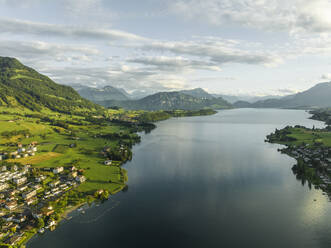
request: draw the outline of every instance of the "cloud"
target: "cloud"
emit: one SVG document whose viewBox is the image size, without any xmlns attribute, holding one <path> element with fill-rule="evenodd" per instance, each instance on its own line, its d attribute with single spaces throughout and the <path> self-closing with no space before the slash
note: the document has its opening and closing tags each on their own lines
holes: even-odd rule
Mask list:
<svg viewBox="0 0 331 248">
<path fill-rule="evenodd" d="M 178 56 L 174 57 L 162 56 L 149 56 L 147 57 L 142 57 L 130 59 L 127 60 L 127 62 L 141 64 L 147 66 L 152 66 L 158 68 L 159 70 L 172 71 L 198 70 L 202 70 L 221 71 L 221 68 L 215 63 L 208 62 L 204 61 L 193 60 L 185 58 Z"/>
<path fill-rule="evenodd" d="M 321 79 L 326 80 L 331 80 L 331 73 L 326 73 L 322 75 L 321 78 Z"/>
<path fill-rule="evenodd" d="M 275 54 L 268 52 L 264 52 L 256 50 L 252 50 L 252 47 L 248 47 L 249 43 L 245 44 L 239 41 L 227 40 L 211 40 L 207 38 L 205 39 L 186 41 L 170 41 L 166 42 L 158 41 L 154 41 L 145 43 L 139 47 L 144 50 L 170 52 L 177 55 L 185 55 L 201 57 L 205 57 L 209 58 L 211 62 L 219 65 L 227 63 L 256 64 L 262 64 L 268 66 L 276 65 L 282 62 L 282 58 Z"/>
<path fill-rule="evenodd" d="M 181 17 L 191 20 L 200 20 L 215 25 L 222 25 L 235 24 L 257 29 L 272 30 L 278 30 L 290 32 L 306 31 L 307 32 L 331 32 L 331 18 L 330 16 L 331 2 L 327 0 L 264 0 L 181 0 L 169 2 L 169 10 Z"/>
<path fill-rule="evenodd" d="M 128 66 L 128 65 L 119 64 L 106 67 L 48 67 L 40 68 L 40 71 L 48 76 L 57 82 L 70 85 L 79 83 L 80 84 L 90 86 L 98 86 L 98 87 L 110 85 L 132 91 L 144 91 L 148 94 L 154 93 L 160 91 L 166 91 L 178 89 L 183 89 L 187 87 L 186 79 L 175 74 L 174 74 L 152 70 L 151 71 L 137 67 Z"/>
<path fill-rule="evenodd" d="M 7 19 L 0 19 L 0 33 L 8 33 L 24 35 L 25 34 L 41 36 L 51 36 L 67 38 L 84 39 L 102 40 L 111 41 L 115 40 L 138 41 L 145 41 L 146 38 L 130 33 L 123 31 L 112 29 L 106 29 L 90 27 L 85 27 L 71 26 L 51 24 L 27 21 Z"/>
<path fill-rule="evenodd" d="M 76 45 L 55 44 L 39 41 L 28 42 L 26 41 L 0 40 L 0 52 L 1 56 L 15 57 L 23 60 L 23 62 L 29 62 L 33 64 L 41 64 L 48 60 L 60 62 L 69 62 L 76 61 L 83 62 L 90 61 L 91 57 L 96 56 L 100 54 L 99 50 L 90 46 Z"/>
</svg>

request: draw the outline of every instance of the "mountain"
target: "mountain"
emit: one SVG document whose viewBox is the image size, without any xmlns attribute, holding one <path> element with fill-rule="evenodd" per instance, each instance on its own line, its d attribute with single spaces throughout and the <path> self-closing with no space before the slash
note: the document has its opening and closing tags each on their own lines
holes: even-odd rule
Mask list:
<svg viewBox="0 0 331 248">
<path fill-rule="evenodd" d="M 91 101 L 95 102 L 113 100 L 120 101 L 129 100 L 128 93 L 126 93 L 124 89 L 120 89 L 110 86 L 106 86 L 102 89 L 94 88 L 86 86 L 78 85 L 73 85 L 73 88 L 76 89 L 79 94 L 83 97 Z"/>
<path fill-rule="evenodd" d="M 90 110 L 100 110 L 103 108 L 83 98 L 71 87 L 57 84 L 51 80 L 51 79 L 24 65 L 15 58 L 4 57 L 0 57 L 0 106 L 24 107 L 34 111 L 40 111 L 44 109 L 48 109 L 53 111 L 65 113 L 74 113 Z"/>
<path fill-rule="evenodd" d="M 241 101 L 245 102 L 252 103 L 259 101 L 270 99 L 279 99 L 283 97 L 281 96 L 276 95 L 260 96 L 242 95 L 231 95 L 217 94 L 213 94 L 214 97 L 221 97 L 232 104 L 236 102 Z"/>
<path fill-rule="evenodd" d="M 161 92 L 148 96 L 138 100 L 124 101 L 104 101 L 98 103 L 107 107 L 116 106 L 122 107 L 127 109 L 156 110 L 175 110 L 179 109 L 186 110 L 196 110 L 206 108 L 222 109 L 223 108 L 230 108 L 233 106 L 221 98 L 213 98 L 209 99 L 203 98 L 199 98 L 179 92 Z"/>
<path fill-rule="evenodd" d="M 212 99 L 215 98 L 215 97 L 207 92 L 201 88 L 196 88 L 191 90 L 186 90 L 178 91 L 181 93 L 192 96 L 198 98 L 208 99 Z"/>
<path fill-rule="evenodd" d="M 320 83 L 309 89 L 305 91 L 296 94 L 283 97 L 279 99 L 270 99 L 259 101 L 253 103 L 243 102 L 237 102 L 233 105 L 236 107 L 242 107 L 265 108 L 301 108 L 305 109 L 310 108 L 318 108 L 331 107 L 331 82 L 327 82 L 323 83 Z"/>
</svg>

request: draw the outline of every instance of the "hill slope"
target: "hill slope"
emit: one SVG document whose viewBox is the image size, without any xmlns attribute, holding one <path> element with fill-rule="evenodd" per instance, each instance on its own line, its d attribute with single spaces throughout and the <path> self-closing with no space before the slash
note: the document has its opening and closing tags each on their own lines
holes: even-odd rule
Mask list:
<svg viewBox="0 0 331 248">
<path fill-rule="evenodd" d="M 154 110 L 175 110 L 179 109 L 186 110 L 196 110 L 206 108 L 213 108 L 218 109 L 225 108 L 229 108 L 232 106 L 222 98 L 210 98 L 212 99 L 199 98 L 179 92 L 161 92 L 148 96 L 138 100 L 126 101 L 110 101 L 98 102 L 106 107 L 117 106 L 129 109 Z"/>
<path fill-rule="evenodd" d="M 331 107 L 331 82 L 327 82 L 325 83 L 320 83 L 309 89 L 305 91 L 292 95 L 280 98 L 281 99 L 269 99 L 261 101 L 258 101 L 254 103 L 242 102 L 238 102 L 233 105 L 239 107 L 267 108 L 318 108 Z"/>
<path fill-rule="evenodd" d="M 129 97 L 128 97 L 126 92 L 122 89 L 118 89 L 114 87 L 110 86 L 107 86 L 101 89 L 89 87 L 87 86 L 73 86 L 81 96 L 89 100 L 94 102 L 103 101 L 113 100 L 120 101 L 129 100 Z"/>
<path fill-rule="evenodd" d="M 34 111 L 40 111 L 45 108 L 53 111 L 65 113 L 76 113 L 84 111 L 96 110 L 100 110 L 103 108 L 83 98 L 71 87 L 57 84 L 47 77 L 39 73 L 33 69 L 25 66 L 16 59 L 7 57 L 0 57 L 0 106 L 10 106 L 15 107 L 22 106 Z"/>
</svg>

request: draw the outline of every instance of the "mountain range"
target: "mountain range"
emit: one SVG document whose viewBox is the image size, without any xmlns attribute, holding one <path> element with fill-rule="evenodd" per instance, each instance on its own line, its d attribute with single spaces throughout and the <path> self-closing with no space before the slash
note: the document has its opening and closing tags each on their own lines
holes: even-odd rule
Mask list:
<svg viewBox="0 0 331 248">
<path fill-rule="evenodd" d="M 233 104 L 236 107 L 240 107 L 240 108 L 244 107 L 257 108 L 286 108 L 303 109 L 320 108 L 331 107 L 331 82 L 326 82 L 324 83 L 320 83 L 309 89 L 305 91 L 296 94 L 290 95 L 277 99 L 270 99 L 262 100 L 252 103 L 245 101 L 239 101 Z"/>
<path fill-rule="evenodd" d="M 77 84 L 79 85 L 72 85 L 73 88 L 83 97 L 91 101 L 96 102 L 112 100 L 119 101 L 123 101 L 128 100 L 130 99 L 130 95 L 123 89 L 117 88 L 110 86 L 106 86 L 100 89 L 101 88 L 94 88 L 86 86 L 81 85 Z"/>
<path fill-rule="evenodd" d="M 143 98 L 138 100 L 118 101 L 108 101 L 96 102 L 106 107 L 110 107 L 115 106 L 122 107 L 126 109 L 143 110 L 175 110 L 179 109 L 186 110 L 196 110 L 208 108 L 219 109 L 230 108 L 233 106 L 222 98 L 208 97 L 199 97 L 195 94 L 195 90 L 183 93 L 181 92 L 160 92 Z"/>
</svg>

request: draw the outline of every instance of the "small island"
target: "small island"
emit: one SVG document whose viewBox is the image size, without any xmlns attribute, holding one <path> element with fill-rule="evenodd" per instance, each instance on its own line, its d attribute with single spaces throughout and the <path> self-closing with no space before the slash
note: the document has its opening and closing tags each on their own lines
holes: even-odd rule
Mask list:
<svg viewBox="0 0 331 248">
<path fill-rule="evenodd" d="M 292 168 L 293 172 L 299 180 L 301 180 L 303 185 L 307 182 L 309 187 L 313 186 L 324 191 L 329 197 L 331 200 L 331 127 L 330 129 L 331 112 L 329 109 L 317 110 L 310 112 L 314 115 L 311 118 L 324 121 L 328 124 L 326 128 L 320 129 L 314 127 L 310 129 L 299 125 L 293 127 L 288 126 L 280 130 L 276 129 L 275 132 L 267 136 L 266 141 L 272 143 L 282 144 L 286 146 L 280 150 L 280 151 L 296 159 L 297 163 Z"/>
</svg>

